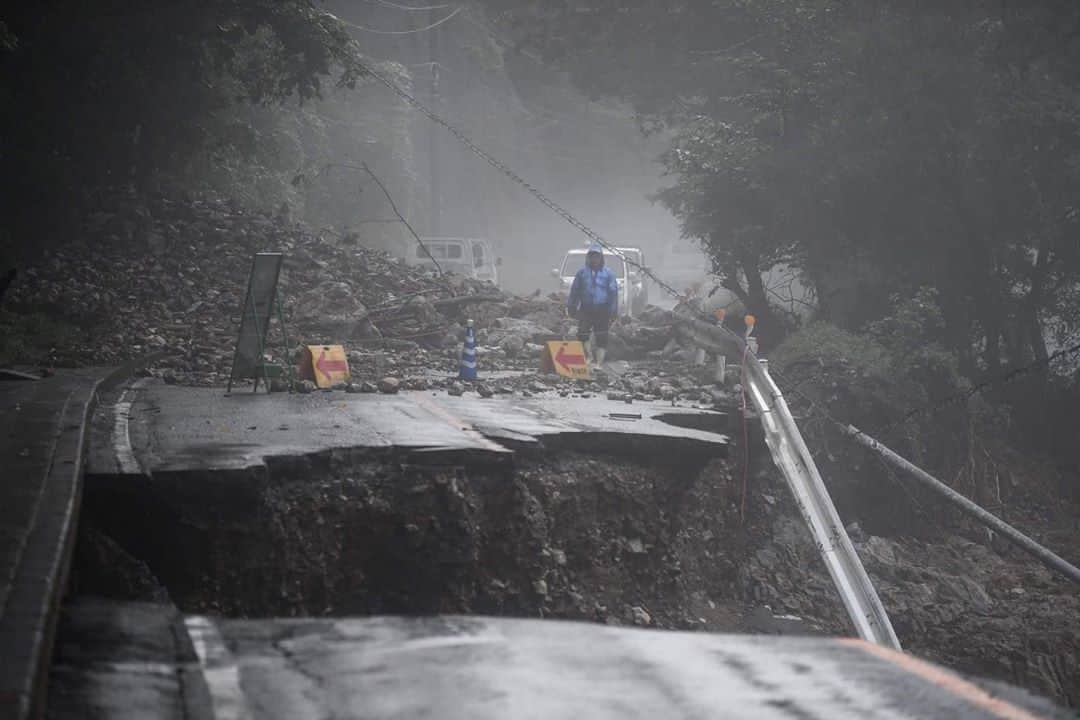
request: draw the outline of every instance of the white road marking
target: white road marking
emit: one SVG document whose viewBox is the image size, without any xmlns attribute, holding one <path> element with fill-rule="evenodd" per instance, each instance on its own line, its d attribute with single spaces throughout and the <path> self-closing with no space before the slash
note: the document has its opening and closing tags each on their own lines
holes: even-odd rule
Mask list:
<svg viewBox="0 0 1080 720">
<path fill-rule="evenodd" d="M 211 619 L 204 616 L 190 616 L 185 619 L 185 624 L 194 646 L 210 693 L 214 717 L 218 720 L 253 720 L 252 714 L 240 685 L 239 669 L 225 645 L 221 635 Z"/>
<path fill-rule="evenodd" d="M 142 469 L 134 452 L 130 436 L 130 421 L 133 399 L 128 399 L 143 381 L 139 380 L 124 391 L 114 407 L 113 446 L 114 453 L 120 473 L 125 475 L 142 474 Z"/>
</svg>

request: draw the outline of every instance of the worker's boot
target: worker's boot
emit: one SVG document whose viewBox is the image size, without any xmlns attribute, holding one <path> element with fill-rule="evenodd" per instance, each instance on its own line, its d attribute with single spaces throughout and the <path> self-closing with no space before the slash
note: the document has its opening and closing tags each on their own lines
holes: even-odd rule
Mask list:
<svg viewBox="0 0 1080 720">
<path fill-rule="evenodd" d="M 605 360 L 606 352 L 606 348 L 596 348 L 595 353 L 595 364 L 597 368 L 601 368 Z"/>
</svg>

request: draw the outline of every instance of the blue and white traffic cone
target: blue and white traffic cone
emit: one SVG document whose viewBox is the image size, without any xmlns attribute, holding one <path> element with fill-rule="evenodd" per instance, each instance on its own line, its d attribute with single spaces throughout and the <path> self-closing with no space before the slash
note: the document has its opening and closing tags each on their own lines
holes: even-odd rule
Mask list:
<svg viewBox="0 0 1080 720">
<path fill-rule="evenodd" d="M 474 323 L 470 318 L 467 322 L 465 334 L 464 345 L 461 356 L 459 374 L 459 378 L 463 380 L 477 380 L 477 362 Z"/>
</svg>

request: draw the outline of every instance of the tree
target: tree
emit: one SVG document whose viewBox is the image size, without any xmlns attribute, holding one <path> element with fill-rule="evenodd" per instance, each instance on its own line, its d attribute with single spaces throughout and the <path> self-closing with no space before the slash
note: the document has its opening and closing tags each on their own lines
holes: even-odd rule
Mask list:
<svg viewBox="0 0 1080 720">
<path fill-rule="evenodd" d="M 139 193 L 183 172 L 194 157 L 210 148 L 244 143 L 245 129 L 236 125 L 226 111 L 236 102 L 272 104 L 294 95 L 302 99 L 318 96 L 324 80 L 334 75 L 341 84 L 352 85 L 363 73 L 348 35 L 334 18 L 318 10 L 310 0 L 208 0 L 147 3 L 128 0 L 88 3 L 58 0 L 48 3 L 27 3 L 6 11 L 3 47 L 1 151 L 5 161 L 3 246 L 8 253 L 41 247 L 43 240 L 79 233 L 84 212 L 101 206 L 100 196 L 125 186 Z"/>
<path fill-rule="evenodd" d="M 676 132 L 671 150 L 662 158 L 674 182 L 659 198 L 681 219 L 685 235 L 700 239 L 712 256 L 719 279 L 761 316 L 769 311 L 759 272 L 778 262 L 796 265 L 817 294 L 819 317 L 856 329 L 893 311 L 891 297 L 933 287 L 945 319 L 943 338 L 969 376 L 1044 356 L 1047 321 L 1064 337 L 1080 331 L 1068 302 L 1080 277 L 1074 245 L 1080 177 L 1080 96 L 1077 92 L 1080 6 L 1058 0 L 948 4 L 891 0 L 758 0 L 542 3 L 490 0 L 493 17 L 555 63 L 571 68 L 576 80 L 592 92 L 617 94 L 635 103 L 647 128 L 670 127 Z"/>
</svg>

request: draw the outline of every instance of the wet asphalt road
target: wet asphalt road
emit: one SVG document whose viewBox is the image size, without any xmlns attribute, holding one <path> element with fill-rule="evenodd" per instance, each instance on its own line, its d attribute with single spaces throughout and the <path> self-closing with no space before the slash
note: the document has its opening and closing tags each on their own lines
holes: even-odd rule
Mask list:
<svg viewBox="0 0 1080 720">
<path fill-rule="evenodd" d="M 644 440 L 663 441 L 668 448 L 722 455 L 728 439 L 716 429 L 723 420 L 722 414 L 656 402 L 627 404 L 602 398 L 520 397 L 452 397 L 443 392 L 404 392 L 393 395 L 348 394 L 343 392 L 318 392 L 308 395 L 234 393 L 226 396 L 221 389 L 175 387 L 157 383 L 131 388 L 107 418 L 99 418 L 100 436 L 108 436 L 108 442 L 97 442 L 89 460 L 89 474 L 241 469 L 261 465 L 266 457 L 308 454 L 335 449 L 392 448 L 429 453 L 510 454 L 508 446 L 527 446 L 555 436 L 606 436 L 630 447 Z"/>
<path fill-rule="evenodd" d="M 948 718 L 955 719 L 1071 717 L 1024 693 L 979 685 L 912 657 L 852 640 L 801 637 L 745 636 L 639 630 L 569 622 L 476 617 L 261 620 L 222 620 L 181 616 L 168 605 L 120 605 L 93 600 L 66 609 L 48 716 L 54 720 L 88 717 L 135 719 L 261 718 L 270 720 L 464 718 L 593 718 L 600 720 L 635 718 L 752 718 L 784 720 L 808 718 Z"/>
<path fill-rule="evenodd" d="M 743 636 L 639 630 L 578 623 L 473 617 L 231 620 L 181 616 L 171 605 L 119 604 L 83 600 L 66 609 L 52 676 L 49 718 L 263 718 L 287 720 L 326 718 L 999 718 L 1072 717 L 1022 692 L 975 684 L 927 663 L 853 640 L 799 637 Z M 656 439 L 673 448 L 720 454 L 727 448 L 715 414 L 656 403 L 625 404 L 594 398 L 452 398 L 443 393 L 270 395 L 224 394 L 219 390 L 147 385 L 127 395 L 103 423 L 108 439 L 91 457 L 91 471 L 115 472 L 123 464 L 134 472 L 211 471 L 260 466 L 267 457 L 351 448 L 403 448 L 421 452 L 465 452 L 497 457 L 551 437 L 613 438 L 628 449 Z M 612 413 L 641 414 L 641 418 L 620 419 Z"/>
</svg>

